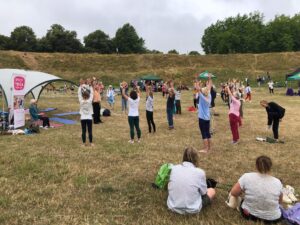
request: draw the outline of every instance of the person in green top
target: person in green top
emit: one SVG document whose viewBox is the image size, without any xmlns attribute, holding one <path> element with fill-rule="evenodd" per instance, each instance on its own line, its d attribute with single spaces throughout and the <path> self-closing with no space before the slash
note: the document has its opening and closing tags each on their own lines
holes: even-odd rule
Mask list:
<svg viewBox="0 0 300 225">
<path fill-rule="evenodd" d="M 42 120 L 43 122 L 43 128 L 47 128 L 46 129 L 50 127 L 50 125 L 49 118 L 45 116 L 40 115 L 40 113 L 37 107 L 37 101 L 35 99 L 31 99 L 30 102 L 29 112 L 32 120 L 35 121 Z"/>
</svg>

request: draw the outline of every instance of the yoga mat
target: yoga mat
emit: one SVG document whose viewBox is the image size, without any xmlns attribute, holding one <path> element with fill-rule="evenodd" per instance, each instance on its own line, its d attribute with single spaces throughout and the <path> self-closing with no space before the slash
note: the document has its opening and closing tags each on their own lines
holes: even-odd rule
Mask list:
<svg viewBox="0 0 300 225">
<path fill-rule="evenodd" d="M 48 108 L 40 110 L 40 112 L 48 112 L 56 110 L 58 108 Z"/>
<path fill-rule="evenodd" d="M 78 123 L 76 121 L 72 120 L 65 119 L 56 117 L 52 117 L 54 118 L 50 118 L 50 121 L 53 121 L 61 123 L 70 125 Z"/>
<path fill-rule="evenodd" d="M 65 112 L 67 113 L 54 114 L 54 116 L 61 116 L 74 115 L 79 115 L 79 112 Z"/>
<path fill-rule="evenodd" d="M 52 127 L 56 128 L 64 126 L 64 124 L 51 122 L 50 125 L 50 126 L 54 126 Z M 40 119 L 38 122 L 39 126 L 42 126 L 43 123 Z"/>
</svg>

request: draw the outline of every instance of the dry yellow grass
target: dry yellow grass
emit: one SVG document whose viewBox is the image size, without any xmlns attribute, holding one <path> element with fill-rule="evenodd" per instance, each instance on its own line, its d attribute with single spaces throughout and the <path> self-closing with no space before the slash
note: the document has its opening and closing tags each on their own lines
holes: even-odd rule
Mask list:
<svg viewBox="0 0 300 225">
<path fill-rule="evenodd" d="M 188 112 L 186 108 L 192 105 L 192 93 L 188 91 L 182 93 L 182 108 L 183 114 L 175 117 L 175 130 L 168 131 L 165 108 L 166 100 L 159 94 L 155 94 L 154 117 L 157 127 L 157 134 L 148 134 L 145 113 L 145 95 L 143 95 L 140 107 L 140 121 L 142 132 L 142 142 L 131 145 L 127 143 L 129 139 L 129 129 L 126 116 L 120 113 L 120 96 L 116 101 L 116 107 L 111 117 L 103 118 L 105 124 L 93 125 L 95 148 L 81 148 L 81 125 L 66 125 L 58 129 L 42 130 L 39 135 L 25 136 L 0 136 L 0 223 L 5 224 L 140 224 L 180 225 L 190 224 L 254 224 L 243 220 L 237 212 L 227 208 L 224 202 L 227 196 L 227 189 L 217 189 L 217 197 L 212 205 L 196 216 L 180 216 L 170 212 L 166 206 L 167 192 L 153 189 L 151 184 L 160 165 L 165 162 L 180 163 L 184 146 L 193 146 L 198 148 L 202 146 L 196 113 Z M 287 97 L 283 95 L 284 90 L 275 89 L 275 96 L 269 96 L 266 88 L 254 89 L 253 102 L 245 104 L 243 125 L 240 130 L 241 142 L 236 146 L 231 145 L 231 136 L 227 114 L 229 109 L 217 97 L 216 110 L 221 116 L 215 117 L 216 133 L 213 137 L 213 153 L 201 156 L 201 167 L 207 172 L 207 176 L 214 178 L 223 184 L 234 184 L 242 174 L 254 170 L 254 161 L 257 156 L 265 154 L 271 157 L 274 163 L 273 174 L 287 184 L 294 186 L 299 194 L 300 190 L 299 123 L 300 97 Z M 287 142 L 284 144 L 271 144 L 255 142 L 255 136 L 272 135 L 266 131 L 266 111 L 258 105 L 260 99 L 273 100 L 286 108 L 286 114 L 280 126 L 280 136 Z M 78 110 L 77 96 L 69 94 L 45 94 L 40 98 L 39 107 L 59 107 L 55 113 Z M 78 120 L 80 117 L 69 117 Z"/>
<path fill-rule="evenodd" d="M 266 74 L 266 72 L 270 72 L 270 74 L 275 81 L 285 80 L 285 74 L 293 71 L 299 67 L 300 52 L 280 53 L 252 54 L 213 55 L 197 56 L 173 55 L 165 55 L 161 54 L 153 55 L 149 54 L 143 55 L 111 55 L 89 54 L 42 53 L 28 53 L 9 51 L 0 51 L 0 68 L 19 68 L 47 72 L 73 81 L 77 81 L 82 77 L 87 77 L 96 76 L 106 83 L 118 84 L 120 81 L 133 79 L 148 73 L 153 73 L 158 75 L 165 79 L 175 79 L 189 85 L 192 79 L 194 74 L 207 70 L 218 75 L 219 81 L 223 81 L 233 77 L 242 78 L 247 76 L 254 85 L 257 76 Z"/>
</svg>

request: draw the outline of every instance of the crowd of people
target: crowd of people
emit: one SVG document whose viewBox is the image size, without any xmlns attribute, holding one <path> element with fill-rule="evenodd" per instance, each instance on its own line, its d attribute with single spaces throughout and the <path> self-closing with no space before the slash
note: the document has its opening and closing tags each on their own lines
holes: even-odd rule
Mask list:
<svg viewBox="0 0 300 225">
<path fill-rule="evenodd" d="M 210 74 L 205 82 L 195 81 L 193 89 L 193 103 L 198 112 L 198 124 L 203 142 L 203 149 L 199 150 L 189 147 L 184 150 L 182 164 L 173 166 L 169 177 L 167 207 L 174 212 L 181 214 L 190 214 L 199 213 L 201 209 L 211 204 L 216 194 L 216 189 L 207 186 L 205 171 L 199 168 L 199 153 L 210 153 L 212 149 L 213 119 L 215 103 L 217 93 Z M 281 216 L 279 205 L 282 200 L 282 185 L 280 181 L 271 175 L 272 160 L 266 156 L 261 156 L 256 159 L 256 166 L 257 172 L 245 173 L 232 188 L 230 192 L 231 196 L 237 198 L 243 194 L 243 200 L 239 207 L 242 216 L 249 220 L 259 220 L 269 223 L 274 223 L 280 220 Z M 93 146 L 93 124 L 103 123 L 100 112 L 102 99 L 106 97 L 108 105 L 114 110 L 116 92 L 110 84 L 105 91 L 104 85 L 95 78 L 91 79 L 81 79 L 78 91 L 78 96 L 80 107 L 80 116 L 82 132 L 82 142 L 84 146 Z M 221 98 L 229 108 L 228 115 L 229 125 L 232 135 L 232 144 L 237 144 L 240 138 L 239 133 L 239 128 L 242 124 L 243 114 L 243 101 L 251 101 L 251 87 L 247 81 L 246 88 L 241 81 L 233 79 L 221 85 Z M 140 118 L 139 107 L 141 96 L 140 86 L 134 86 L 130 92 L 128 84 L 124 81 L 120 85 L 122 112 L 128 116 L 130 144 L 134 143 L 136 134 L 138 144 L 141 140 Z M 181 94 L 182 88 L 181 84 L 175 88 L 175 83 L 171 80 L 162 85 L 162 94 L 166 99 L 166 113 L 167 123 L 170 130 L 174 130 L 174 116 L 181 113 Z M 275 141 L 279 138 L 278 130 L 279 124 L 285 113 L 285 109 L 276 103 L 261 100 L 260 105 L 266 109 L 268 129 L 272 127 Z M 154 119 L 154 100 L 153 89 L 151 83 L 145 83 L 146 101 L 145 109 L 149 133 L 155 133 L 157 129 Z M 29 110 L 33 121 L 42 120 L 45 127 L 50 126 L 48 117 L 39 115 L 36 100 L 31 100 Z M 87 140 L 86 133 L 88 133 L 88 142 Z"/>
</svg>

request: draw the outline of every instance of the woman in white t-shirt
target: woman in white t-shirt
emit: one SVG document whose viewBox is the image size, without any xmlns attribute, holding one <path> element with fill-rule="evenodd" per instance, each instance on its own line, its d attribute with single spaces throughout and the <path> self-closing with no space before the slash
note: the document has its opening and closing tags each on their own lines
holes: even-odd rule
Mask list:
<svg viewBox="0 0 300 225">
<path fill-rule="evenodd" d="M 149 133 L 151 133 L 153 127 L 153 133 L 157 132 L 156 131 L 156 127 L 153 118 L 153 94 L 151 86 L 146 86 L 146 116 L 148 125 Z"/>
<path fill-rule="evenodd" d="M 138 140 L 138 142 L 140 142 L 141 134 L 141 130 L 139 126 L 139 113 L 138 108 L 139 110 L 140 94 L 140 90 L 138 86 L 136 91 L 134 90 L 131 91 L 129 96 L 126 95 L 125 91 L 126 87 L 123 87 L 122 90 L 122 96 L 128 101 L 129 105 L 128 121 L 130 129 L 130 138 L 129 143 L 134 143 L 134 126 L 136 129 Z"/>
<path fill-rule="evenodd" d="M 282 184 L 280 180 L 270 175 L 271 168 L 272 166 L 272 162 L 270 158 L 266 156 L 261 156 L 256 159 L 256 166 L 257 172 L 245 173 L 233 187 L 231 191 L 231 195 L 235 197 L 239 197 L 244 192 L 244 199 L 240 207 L 240 211 L 243 217 L 248 220 L 261 221 L 268 223 L 278 223 L 281 219 L 281 212 L 279 206 L 282 201 Z"/>
<path fill-rule="evenodd" d="M 270 94 L 274 94 L 274 84 L 272 80 L 271 79 L 268 83 L 269 91 Z"/>
</svg>

